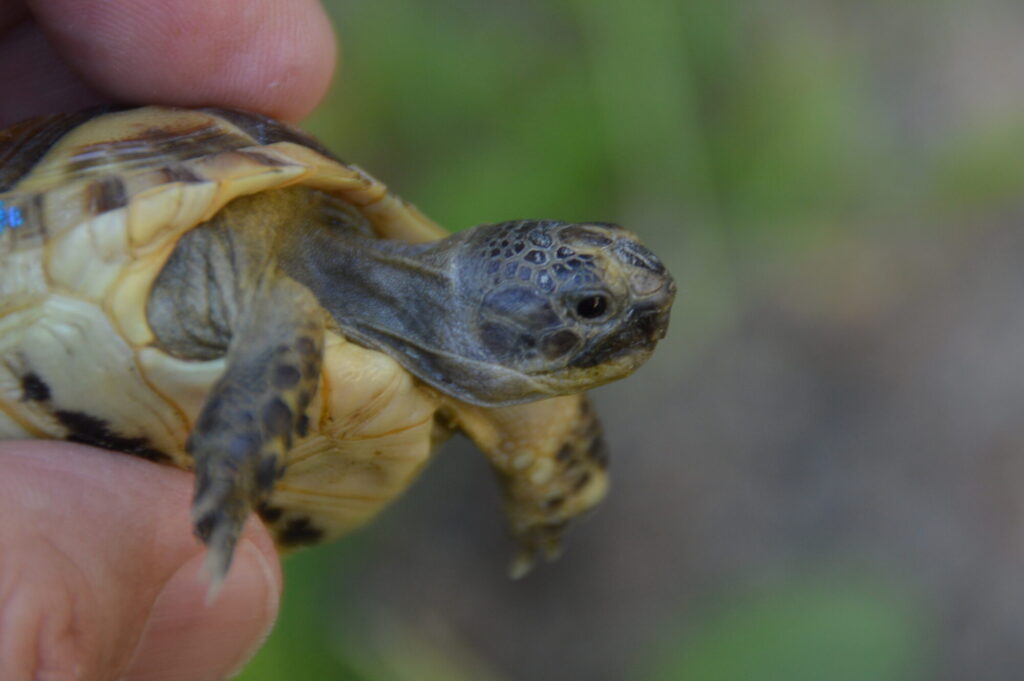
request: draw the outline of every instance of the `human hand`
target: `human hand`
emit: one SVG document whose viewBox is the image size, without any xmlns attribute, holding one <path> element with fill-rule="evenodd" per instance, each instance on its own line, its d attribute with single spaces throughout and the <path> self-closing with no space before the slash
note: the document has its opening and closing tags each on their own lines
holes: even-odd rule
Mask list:
<svg viewBox="0 0 1024 681">
<path fill-rule="evenodd" d="M 255 520 L 239 545 L 233 567 L 214 605 L 204 605 L 208 584 L 202 572 L 204 553 L 191 532 L 189 509 L 192 487 L 191 475 L 172 468 L 83 446 L 54 442 L 4 442 L 0 444 L 0 679 L 5 681 L 146 679 L 220 680 L 247 660 L 268 632 L 276 613 L 282 584 L 279 563 L 269 536 Z"/>
<path fill-rule="evenodd" d="M 282 575 L 268 532 L 253 518 L 239 544 L 232 569 L 214 605 L 204 605 L 208 584 L 202 574 L 203 550 L 192 534 L 189 511 L 193 483 L 190 474 L 127 456 L 60 442 L 0 442 L 0 678 L 4 681 L 146 679 L 202 681 L 224 678 L 253 655 L 272 625 L 279 602 Z M 125 0 L 0 0 L 0 127 L 29 116 L 76 109 L 108 101 L 239 107 L 294 121 L 310 111 L 325 91 L 335 63 L 331 29 L 316 0 L 248 0 L 244 3 L 217 3 L 183 0 L 142 3 Z"/>
<path fill-rule="evenodd" d="M 243 2 L 203 2 L 199 0 L 162 0 L 158 2 L 131 2 L 127 0 L 0 0 L 0 127 L 34 115 L 75 110 L 99 103 L 114 101 L 139 104 L 208 105 L 243 108 L 293 122 L 307 115 L 323 96 L 335 65 L 335 44 L 331 27 L 317 0 L 247 0 Z"/>
</svg>

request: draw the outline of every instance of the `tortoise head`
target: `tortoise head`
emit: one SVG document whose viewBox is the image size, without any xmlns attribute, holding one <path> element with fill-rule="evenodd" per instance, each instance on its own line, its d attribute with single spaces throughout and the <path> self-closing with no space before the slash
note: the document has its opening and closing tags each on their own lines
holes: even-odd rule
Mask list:
<svg viewBox="0 0 1024 681">
<path fill-rule="evenodd" d="M 666 332 L 677 286 L 659 259 L 622 226 L 606 223 L 573 224 L 554 221 L 518 221 L 481 226 L 470 232 L 453 264 L 470 318 L 464 329 L 476 335 L 478 358 L 492 370 L 488 380 L 479 382 L 475 402 L 497 403 L 579 392 L 628 375 L 647 359 Z"/>
</svg>

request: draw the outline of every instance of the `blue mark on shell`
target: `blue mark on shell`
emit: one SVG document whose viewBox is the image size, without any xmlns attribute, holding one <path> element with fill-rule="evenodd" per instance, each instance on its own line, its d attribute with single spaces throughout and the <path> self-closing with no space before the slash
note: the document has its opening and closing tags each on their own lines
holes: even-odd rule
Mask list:
<svg viewBox="0 0 1024 681">
<path fill-rule="evenodd" d="M 14 229 L 24 225 L 24 218 L 21 209 L 16 206 L 6 205 L 4 201 L 0 200 L 0 233 L 9 228 Z"/>
</svg>

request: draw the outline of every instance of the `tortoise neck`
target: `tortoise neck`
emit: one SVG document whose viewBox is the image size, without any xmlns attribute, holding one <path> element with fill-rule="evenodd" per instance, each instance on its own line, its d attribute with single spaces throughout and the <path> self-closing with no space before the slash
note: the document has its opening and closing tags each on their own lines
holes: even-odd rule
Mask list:
<svg viewBox="0 0 1024 681">
<path fill-rule="evenodd" d="M 309 288 L 346 335 L 377 349 L 396 350 L 390 339 L 400 339 L 403 348 L 411 342 L 425 351 L 440 350 L 452 352 L 457 341 L 454 332 L 463 327 L 457 318 L 456 287 L 451 249 L 438 243 L 417 244 L 366 237 L 353 230 L 341 231 L 314 225 L 295 241 L 295 253 L 281 257 L 279 261 L 286 273 Z"/>
</svg>

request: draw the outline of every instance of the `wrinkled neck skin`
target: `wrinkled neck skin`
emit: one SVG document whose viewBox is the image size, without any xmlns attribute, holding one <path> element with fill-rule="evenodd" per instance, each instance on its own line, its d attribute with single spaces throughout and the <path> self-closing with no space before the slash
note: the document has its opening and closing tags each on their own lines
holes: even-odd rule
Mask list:
<svg viewBox="0 0 1024 681">
<path fill-rule="evenodd" d="M 286 272 L 310 288 L 347 336 L 369 347 L 386 352 L 421 379 L 442 392 L 469 403 L 485 406 L 507 405 L 547 396 L 545 389 L 526 375 L 488 362 L 479 349 L 478 331 L 472 326 L 477 312 L 479 292 L 470 291 L 460 276 L 458 256 L 469 234 L 461 233 L 430 244 L 413 244 L 367 237 L 354 230 L 341 233 L 312 224 L 304 237 L 293 242 L 295 250 L 281 261 Z"/>
<path fill-rule="evenodd" d="M 421 339 L 421 343 L 430 347 L 447 346 L 453 333 L 447 331 L 448 324 L 458 324 L 458 317 L 446 303 L 456 295 L 446 262 L 426 263 L 421 256 L 425 246 L 378 240 L 355 234 L 338 235 L 313 227 L 296 245 L 296 255 L 282 260 L 286 272 L 309 287 L 344 331 L 382 339 L 390 336 Z"/>
</svg>

